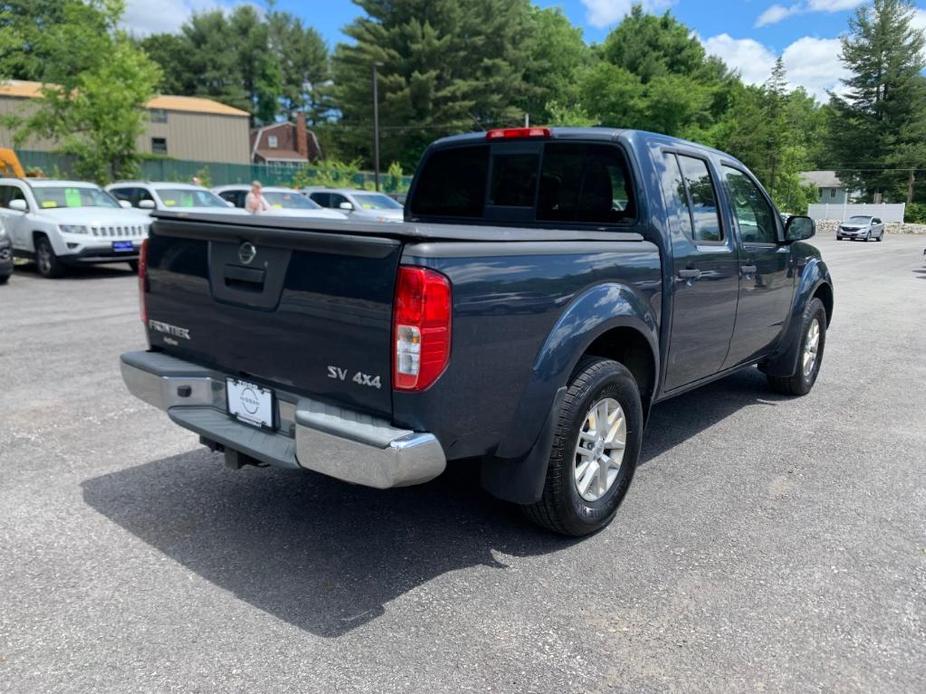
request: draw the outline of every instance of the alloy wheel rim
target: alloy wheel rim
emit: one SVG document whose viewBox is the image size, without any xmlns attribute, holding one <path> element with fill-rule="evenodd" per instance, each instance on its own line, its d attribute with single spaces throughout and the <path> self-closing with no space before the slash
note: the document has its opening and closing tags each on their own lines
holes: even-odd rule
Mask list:
<svg viewBox="0 0 926 694">
<path fill-rule="evenodd" d="M 623 460 L 626 445 L 627 427 L 625 415 L 618 401 L 609 397 L 598 401 L 591 406 L 587 413 L 580 429 L 574 452 L 574 480 L 577 492 L 584 501 L 593 502 L 602 498 L 612 487 L 618 477 Z"/>
<path fill-rule="evenodd" d="M 813 371 L 816 364 L 820 338 L 820 324 L 818 319 L 814 318 L 808 328 L 807 336 L 805 342 L 802 358 L 803 373 L 805 377 L 809 377 Z"/>
</svg>

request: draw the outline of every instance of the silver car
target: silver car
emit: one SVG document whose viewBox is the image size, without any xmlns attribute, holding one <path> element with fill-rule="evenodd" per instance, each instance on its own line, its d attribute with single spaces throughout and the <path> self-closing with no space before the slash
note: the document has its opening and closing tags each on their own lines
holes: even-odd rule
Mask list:
<svg viewBox="0 0 926 694">
<path fill-rule="evenodd" d="M 848 239 L 868 241 L 874 239 L 879 242 L 883 240 L 884 230 L 884 224 L 880 218 L 866 215 L 855 215 L 840 224 L 836 232 L 836 240 Z"/>
<path fill-rule="evenodd" d="M 322 207 L 342 211 L 349 215 L 350 219 L 357 221 L 400 222 L 404 221 L 404 209 L 402 205 L 383 193 L 371 191 L 348 189 L 315 188 L 311 187 L 302 189 L 303 194 Z"/>
</svg>

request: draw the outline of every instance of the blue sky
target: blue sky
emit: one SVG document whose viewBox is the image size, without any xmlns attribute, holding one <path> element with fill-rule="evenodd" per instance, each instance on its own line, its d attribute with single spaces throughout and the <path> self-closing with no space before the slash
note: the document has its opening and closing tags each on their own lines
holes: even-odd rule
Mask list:
<svg viewBox="0 0 926 694">
<path fill-rule="evenodd" d="M 803 86 L 820 98 L 825 98 L 825 90 L 837 88 L 844 73 L 838 59 L 838 37 L 847 30 L 847 22 L 854 8 L 865 3 L 856 0 L 642 0 L 646 10 L 661 13 L 668 9 L 693 30 L 708 50 L 739 70 L 746 81 L 756 83 L 764 81 L 777 55 L 783 55 L 791 84 Z M 231 7 L 243 0 L 127 0 L 126 27 L 137 34 L 175 30 L 193 12 L 220 7 Z M 582 28 L 587 42 L 600 42 L 631 6 L 633 0 L 533 0 L 541 7 L 560 7 L 574 23 Z M 321 32 L 332 47 L 344 39 L 341 29 L 361 12 L 350 0 L 277 0 L 276 8 L 294 13 Z M 926 0 L 918 0 L 916 22 L 926 29 Z M 260 1 L 251 4 L 264 6 Z"/>
</svg>

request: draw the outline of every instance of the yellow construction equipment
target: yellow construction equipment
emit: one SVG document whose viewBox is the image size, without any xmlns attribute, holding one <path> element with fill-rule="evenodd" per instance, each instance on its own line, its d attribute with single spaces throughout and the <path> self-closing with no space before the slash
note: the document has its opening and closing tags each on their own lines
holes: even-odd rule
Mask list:
<svg viewBox="0 0 926 694">
<path fill-rule="evenodd" d="M 14 150 L 9 148 L 0 148 L 0 175 L 10 177 L 25 178 L 25 173 L 19 160 Z"/>
</svg>

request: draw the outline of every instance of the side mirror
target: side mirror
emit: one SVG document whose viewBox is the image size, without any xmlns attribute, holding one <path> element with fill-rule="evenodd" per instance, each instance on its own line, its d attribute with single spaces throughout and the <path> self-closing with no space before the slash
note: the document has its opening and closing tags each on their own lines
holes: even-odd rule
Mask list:
<svg viewBox="0 0 926 694">
<path fill-rule="evenodd" d="M 15 199 L 10 201 L 8 205 L 9 209 L 10 209 L 22 212 L 28 212 L 28 206 L 25 200 L 21 199 Z"/>
<path fill-rule="evenodd" d="M 791 216 L 788 220 L 785 226 L 785 238 L 786 242 L 791 242 L 805 240 L 809 239 L 815 235 L 815 223 L 813 219 L 807 216 Z"/>
<path fill-rule="evenodd" d="M 352 211 L 354 208 L 353 204 L 347 201 L 346 201 L 339 203 L 339 209 L 347 211 Z"/>
<path fill-rule="evenodd" d="M 120 206 L 123 208 L 132 208 L 131 202 L 127 200 L 121 199 L 118 200 Z"/>
<path fill-rule="evenodd" d="M 138 204 L 138 208 L 142 209 L 146 209 L 150 210 L 156 208 L 154 201 L 149 199 L 140 200 Z"/>
</svg>

